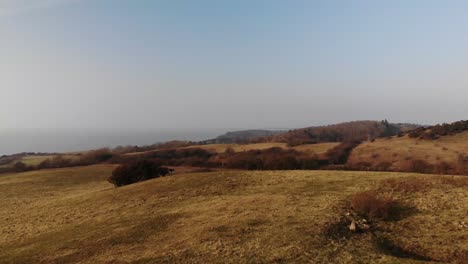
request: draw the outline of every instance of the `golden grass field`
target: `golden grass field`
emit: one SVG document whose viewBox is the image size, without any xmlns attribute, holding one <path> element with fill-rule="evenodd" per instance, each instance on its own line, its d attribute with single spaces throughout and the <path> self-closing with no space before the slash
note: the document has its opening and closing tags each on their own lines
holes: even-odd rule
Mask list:
<svg viewBox="0 0 468 264">
<path fill-rule="evenodd" d="M 352 235 L 344 239 L 332 239 L 323 232 L 346 212 L 345 208 L 353 194 L 365 190 L 379 188 L 388 179 L 419 179 L 425 182 L 425 188 L 414 192 L 403 194 L 391 189 L 384 189 L 413 210 L 402 220 L 379 223 L 378 236 L 425 256 L 433 258 L 442 257 L 459 261 L 468 251 L 468 228 L 460 226 L 460 222 L 467 221 L 468 203 L 468 186 L 462 177 L 393 173 L 318 171 L 222 171 L 207 173 L 180 174 L 117 188 L 105 181 L 115 166 L 107 165 L 93 166 L 29 172 L 20 174 L 0 175 L 0 247 L 0 262 L 5 263 L 430 263 L 426 261 L 393 256 L 375 242 L 375 236 L 369 233 Z"/>
<path fill-rule="evenodd" d="M 368 162 L 375 166 L 383 162 L 387 162 L 392 164 L 389 170 L 397 170 L 405 166 L 406 160 L 423 160 L 428 163 L 433 164 L 437 164 L 442 162 L 446 162 L 452 164 L 456 163 L 460 154 L 468 156 L 468 131 L 454 135 L 442 137 L 436 140 L 430 140 L 412 139 L 407 136 L 401 137 L 393 137 L 390 139 L 378 139 L 373 142 L 365 142 L 354 149 L 348 161 L 348 164 L 356 164 L 363 161 Z"/>
</svg>

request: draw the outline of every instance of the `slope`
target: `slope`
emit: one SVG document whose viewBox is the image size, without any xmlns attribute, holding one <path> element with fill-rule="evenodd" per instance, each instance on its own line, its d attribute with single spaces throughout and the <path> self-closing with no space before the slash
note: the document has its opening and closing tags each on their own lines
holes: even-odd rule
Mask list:
<svg viewBox="0 0 468 264">
<path fill-rule="evenodd" d="M 440 178 L 434 176 L 388 173 L 313 171 L 220 172 L 185 174 L 162 178 L 115 189 L 104 180 L 114 167 L 101 165 L 88 167 L 40 171 L 0 176 L 0 219 L 7 224 L 0 226 L 0 259 L 5 262 L 28 263 L 95 263 L 99 262 L 128 263 L 298 263 L 419 263 L 426 262 L 410 256 L 396 254 L 375 240 L 370 233 L 354 235 L 343 240 L 329 238 L 326 231 L 345 213 L 343 208 L 354 193 L 376 187 L 389 179 L 423 178 L 435 182 L 441 182 Z M 466 238 L 468 229 L 453 225 L 455 221 L 462 220 L 468 203 L 467 185 L 453 186 L 445 184 L 435 184 L 423 193 L 400 197 L 402 201 L 415 207 L 419 212 L 397 222 L 385 223 L 381 230 L 388 240 L 407 248 L 416 248 L 430 256 L 445 256 L 456 261 L 466 255 L 468 248 Z M 459 182 L 458 178 L 447 177 L 448 183 Z M 397 235 L 384 230 L 398 230 Z"/>
</svg>

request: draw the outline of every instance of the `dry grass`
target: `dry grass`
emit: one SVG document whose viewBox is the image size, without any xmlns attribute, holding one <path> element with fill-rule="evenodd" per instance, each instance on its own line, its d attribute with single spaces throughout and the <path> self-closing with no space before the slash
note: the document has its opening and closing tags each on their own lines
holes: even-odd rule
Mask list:
<svg viewBox="0 0 468 264">
<path fill-rule="evenodd" d="M 31 263 L 249 263 L 422 263 L 416 260 L 399 258 L 385 254 L 366 236 L 359 236 L 343 242 L 328 241 L 322 234 L 323 228 L 341 216 L 343 203 L 349 201 L 353 194 L 378 187 L 382 180 L 391 178 L 405 179 L 413 174 L 321 171 L 269 171 L 261 172 L 227 171 L 177 175 L 148 181 L 115 189 L 105 180 L 114 166 L 100 165 L 87 167 L 40 171 L 0 176 L 0 218 L 4 224 L 0 226 L 0 262 Z M 415 193 L 410 196 L 401 195 L 397 198 L 418 208 L 419 213 L 382 228 L 393 242 L 434 253 L 451 248 L 465 253 L 468 248 L 468 229 L 460 229 L 452 223 L 466 219 L 468 199 L 467 186 L 458 187 L 458 178 L 450 177 L 446 184 L 437 185 L 424 194 Z M 433 181 L 442 181 L 437 176 Z M 450 257 L 450 251 L 443 251 Z"/>
<path fill-rule="evenodd" d="M 464 132 L 456 135 L 442 137 L 436 140 L 430 140 L 412 139 L 407 136 L 401 137 L 394 137 L 390 139 L 378 139 L 373 142 L 366 142 L 354 149 L 348 161 L 348 165 L 352 167 L 359 166 L 360 163 L 367 163 L 367 166 L 373 169 L 377 169 L 397 171 L 401 171 L 410 170 L 413 161 L 423 161 L 434 166 L 447 165 L 453 169 L 456 168 L 459 155 L 468 155 L 468 132 Z"/>
<path fill-rule="evenodd" d="M 414 175 L 409 177 L 389 179 L 381 182 L 378 193 L 391 195 L 401 203 L 412 209 L 407 217 L 403 218 L 395 224 L 386 224 L 382 226 L 382 230 L 379 235 L 383 237 L 388 241 L 409 253 L 444 263 L 467 263 L 468 255 L 468 223 L 467 219 L 468 205 L 468 176 L 432 176 Z"/>
</svg>

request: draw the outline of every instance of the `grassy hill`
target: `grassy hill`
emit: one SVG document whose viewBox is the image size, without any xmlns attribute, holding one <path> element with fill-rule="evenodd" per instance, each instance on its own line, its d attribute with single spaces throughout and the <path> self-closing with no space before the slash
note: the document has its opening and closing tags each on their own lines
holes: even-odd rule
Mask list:
<svg viewBox="0 0 468 264">
<path fill-rule="evenodd" d="M 4 224 L 0 226 L 0 262 L 31 263 L 94 263 L 98 262 L 127 263 L 318 263 L 428 263 L 430 259 L 445 262 L 462 263 L 468 255 L 468 226 L 465 222 L 468 200 L 468 181 L 461 177 L 392 173 L 317 171 L 269 171 L 259 172 L 241 171 L 183 174 L 152 180 L 116 189 L 105 180 L 114 167 L 110 165 L 94 166 L 38 171 L 0 176 L 0 218 Z M 372 232 L 350 233 L 341 219 L 348 214 L 350 198 L 358 192 L 375 189 L 381 193 L 391 195 L 406 208 L 402 218 L 391 221 L 374 221 Z"/>
<path fill-rule="evenodd" d="M 423 171 L 439 173 L 468 173 L 468 160 L 465 160 L 468 155 L 468 131 L 457 134 L 442 136 L 437 139 L 429 139 L 411 138 L 407 135 L 400 137 L 393 137 L 389 139 L 378 139 L 373 142 L 368 141 L 355 148 L 351 154 L 348 161 L 348 167 L 355 169 L 389 170 L 396 171 Z"/>
</svg>

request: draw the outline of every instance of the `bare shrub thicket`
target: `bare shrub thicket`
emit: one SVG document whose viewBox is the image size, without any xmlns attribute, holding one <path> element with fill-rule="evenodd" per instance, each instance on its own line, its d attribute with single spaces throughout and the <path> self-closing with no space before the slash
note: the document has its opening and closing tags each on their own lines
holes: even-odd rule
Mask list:
<svg viewBox="0 0 468 264">
<path fill-rule="evenodd" d="M 425 128 L 423 127 L 410 131 L 408 134 L 410 138 L 418 138 L 426 140 L 433 140 L 437 139 L 441 136 L 451 135 L 463 132 L 468 130 L 468 120 L 466 121 L 460 121 L 449 124 L 441 124 Z"/>
<path fill-rule="evenodd" d="M 146 160 L 136 162 L 122 165 L 116 168 L 108 179 L 108 181 L 118 187 L 131 184 L 138 182 L 160 177 L 165 176 L 170 174 L 172 170 L 165 167 L 161 167 L 158 163 Z"/>
<path fill-rule="evenodd" d="M 319 162 L 316 156 L 292 150 L 285 150 L 277 147 L 263 150 L 256 150 L 234 153 L 228 156 L 225 161 L 226 167 L 239 169 L 256 170 L 283 170 L 306 169 L 315 169 L 319 168 Z"/>
<path fill-rule="evenodd" d="M 333 148 L 328 150 L 325 155 L 327 158 L 329 164 L 345 164 L 347 161 L 353 149 L 359 145 L 361 143 L 358 141 L 353 141 L 351 142 L 345 142 Z"/>
<path fill-rule="evenodd" d="M 352 198 L 351 205 L 353 210 L 358 213 L 368 218 L 373 219 L 390 220 L 398 218 L 399 214 L 399 206 L 396 201 L 389 197 L 383 197 L 385 198 L 378 197 L 376 191 L 366 191 L 357 194 Z"/>
</svg>

